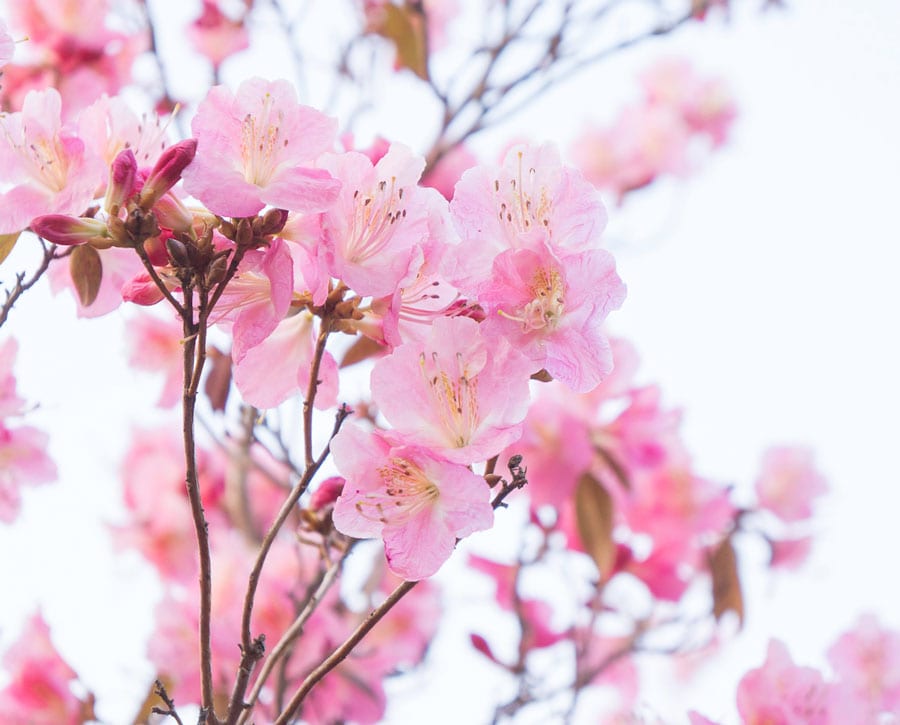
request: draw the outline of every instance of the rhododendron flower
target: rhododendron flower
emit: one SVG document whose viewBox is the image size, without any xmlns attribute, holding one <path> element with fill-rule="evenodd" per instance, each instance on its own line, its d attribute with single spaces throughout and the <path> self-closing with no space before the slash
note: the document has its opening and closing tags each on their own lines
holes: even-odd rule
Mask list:
<svg viewBox="0 0 900 725">
<path fill-rule="evenodd" d="M 128 322 L 126 330 L 129 346 L 129 361 L 134 367 L 154 373 L 163 373 L 165 377 L 162 391 L 157 404 L 161 407 L 171 407 L 181 399 L 183 379 L 183 331 L 181 323 L 173 317 L 163 319 L 151 314 L 141 314 Z"/>
<path fill-rule="evenodd" d="M 507 250 L 494 259 L 491 278 L 478 287 L 477 296 L 486 311 L 488 328 L 502 335 L 534 362 L 532 372 L 544 369 L 577 392 L 587 392 L 594 388 L 612 369 L 612 357 L 608 342 L 601 332 L 601 325 L 609 312 L 619 308 L 624 300 L 625 287 L 616 273 L 613 257 L 605 250 L 592 250 L 571 254 L 555 254 L 546 242 L 531 249 Z"/>
<path fill-rule="evenodd" d="M 35 485 L 50 482 L 56 478 L 56 466 L 46 453 L 47 434 L 35 428 L 28 426 L 9 428 L 0 421 L 0 521 L 11 523 L 18 513 L 20 506 L 20 487 L 24 485 Z"/>
<path fill-rule="evenodd" d="M 378 408 L 392 425 L 413 443 L 433 449 L 451 461 L 466 464 L 486 460 L 519 438 L 529 401 L 528 381 L 532 364 L 502 339 L 490 343 L 483 337 L 480 325 L 470 318 L 436 318 L 425 346 L 409 343 L 402 345 L 376 364 L 371 376 L 373 397 Z"/>
<path fill-rule="evenodd" d="M 465 172 L 457 185 L 451 207 L 451 214 L 463 241 L 448 259 L 448 277 L 465 291 L 490 277 L 494 258 L 506 250 L 533 247 L 546 239 L 554 249 L 581 251 L 595 246 L 606 224 L 606 212 L 596 192 L 576 170 L 563 167 L 556 147 L 549 144 L 538 147 L 516 146 L 509 151 L 502 166 L 478 166 Z"/>
<path fill-rule="evenodd" d="M 18 350 L 18 342 L 13 338 L 9 338 L 0 345 L 0 419 L 13 415 L 18 415 L 23 411 L 25 403 L 24 399 L 18 396 L 16 381 L 13 370 Z"/>
<path fill-rule="evenodd" d="M 739 683 L 737 693 L 737 705 L 740 716 L 747 725 L 763 725 L 767 723 L 775 723 L 813 725 L 829 725 L 828 706 L 829 687 L 824 681 L 821 674 L 813 668 L 796 666 L 793 662 L 784 644 L 773 639 L 769 645 L 766 661 L 761 667 L 747 672 Z"/>
<path fill-rule="evenodd" d="M 242 82 L 235 96 L 223 86 L 214 87 L 200 106 L 192 122 L 192 130 L 198 142 L 197 156 L 184 173 L 184 189 L 204 203 L 210 211 L 224 216 L 245 217 L 255 215 L 267 205 L 292 211 L 309 212 L 324 211 L 335 199 L 341 185 L 324 170 L 313 168 L 316 158 L 333 147 L 336 134 L 336 121 L 311 108 L 298 104 L 292 84 L 282 80 L 269 82 L 258 77 Z"/>
<path fill-rule="evenodd" d="M 407 442 L 404 438 L 377 431 L 370 434 L 351 424 L 344 427 L 331 443 L 335 464 L 346 480 L 343 492 L 336 502 L 333 517 L 336 528 L 343 533 L 359 538 L 380 537 L 384 540 L 386 555 L 391 571 L 408 580 L 419 580 L 433 575 L 452 553 L 458 539 L 492 526 L 494 513 L 489 501 L 490 491 L 484 480 L 464 466 L 448 462 L 429 450 Z"/>
<path fill-rule="evenodd" d="M 287 314 L 293 294 L 293 266 L 291 254 L 283 240 L 277 237 L 266 250 L 251 250 L 246 253 L 239 267 L 239 271 L 225 288 L 214 314 L 215 321 L 220 324 L 230 324 L 233 336 L 232 358 L 238 363 L 249 350 L 267 338 Z"/>
<path fill-rule="evenodd" d="M 4 168 L 3 181 L 11 185 L 0 193 L 0 234 L 17 232 L 27 227 L 32 218 L 45 214 L 81 214 L 94 198 L 94 191 L 104 182 L 105 170 L 99 160 L 86 153 L 83 141 L 61 125 L 61 97 L 55 89 L 30 92 L 26 97 L 21 112 L 0 116 L 0 168 Z"/>
<path fill-rule="evenodd" d="M 299 390 L 305 396 L 308 390 L 315 345 L 315 332 L 312 315 L 305 310 L 282 320 L 271 334 L 261 343 L 249 349 L 240 359 L 236 359 L 233 372 L 235 383 L 245 401 L 261 409 L 272 408 L 282 403 Z M 338 390 L 338 369 L 334 358 L 326 350 L 320 364 L 315 406 L 324 409 L 336 404 Z"/>
<path fill-rule="evenodd" d="M 188 36 L 196 49 L 212 63 L 214 68 L 218 68 L 227 57 L 249 47 L 249 36 L 243 19 L 233 19 L 224 13 L 215 0 L 203 0 L 201 15 L 192 22 L 187 31 Z"/>
<path fill-rule="evenodd" d="M 762 465 L 762 472 L 756 483 L 756 491 L 759 501 L 759 506 L 770 511 L 787 523 L 798 522 L 809 518 L 812 514 L 812 502 L 827 491 L 827 484 L 819 472 L 814 468 L 812 450 L 800 447 L 774 447 L 764 453 Z"/>
<path fill-rule="evenodd" d="M 828 659 L 840 679 L 843 696 L 856 698 L 866 705 L 872 717 L 879 712 L 888 712 L 896 714 L 900 711 L 900 633 L 885 629 L 874 615 L 866 614 L 861 617 L 854 629 L 842 635 L 828 651 Z"/>
<path fill-rule="evenodd" d="M 374 166 L 366 155 L 355 152 L 325 156 L 320 164 L 344 184 L 336 203 L 322 215 L 323 250 L 330 274 L 340 279 L 361 296 L 382 297 L 393 293 L 408 271 L 412 257 L 428 240 L 431 227 L 429 216 L 446 212 L 446 203 L 432 190 L 420 188 L 417 183 L 426 161 L 403 145 L 393 144 L 385 155 Z"/>
<path fill-rule="evenodd" d="M 123 98 L 118 96 L 110 97 L 106 93 L 79 114 L 77 122 L 79 136 L 90 153 L 101 158 L 105 166 L 111 166 L 117 155 L 126 149 L 131 150 L 140 168 L 151 168 L 167 145 L 166 131 L 168 126 L 154 113 L 138 116 Z"/>
<path fill-rule="evenodd" d="M 6 723 L 27 723 L 31 725 L 78 725 L 93 718 L 89 705 L 76 697 L 70 687 L 78 678 L 77 674 L 61 657 L 52 643 L 48 626 L 40 614 L 35 614 L 29 621 L 19 638 L 6 653 L 3 659 L 4 665 L 10 676 L 9 682 L 0 692 L 0 713 Z"/>
</svg>

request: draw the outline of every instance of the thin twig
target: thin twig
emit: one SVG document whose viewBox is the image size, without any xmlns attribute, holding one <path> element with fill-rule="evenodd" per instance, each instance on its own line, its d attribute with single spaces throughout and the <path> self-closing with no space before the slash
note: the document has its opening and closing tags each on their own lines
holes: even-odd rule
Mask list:
<svg viewBox="0 0 900 725">
<path fill-rule="evenodd" d="M 35 284 L 49 268 L 51 261 L 67 255 L 71 250 L 63 254 L 56 255 L 56 245 L 47 245 L 44 240 L 39 238 L 43 249 L 43 259 L 38 267 L 29 279 L 25 281 L 26 273 L 22 272 L 16 274 L 16 282 L 11 290 L 6 290 L 6 298 L 0 310 L 0 328 L 5 323 L 12 308 L 21 295 Z"/>
<path fill-rule="evenodd" d="M 302 632 L 303 628 L 327 592 L 333 585 L 341 569 L 347 551 L 325 571 L 317 586 L 294 621 L 284 633 L 267 658 L 252 689 L 245 705 L 246 709 L 237 722 L 242 725 L 248 718 L 271 672 L 285 654 L 293 645 Z"/>
</svg>

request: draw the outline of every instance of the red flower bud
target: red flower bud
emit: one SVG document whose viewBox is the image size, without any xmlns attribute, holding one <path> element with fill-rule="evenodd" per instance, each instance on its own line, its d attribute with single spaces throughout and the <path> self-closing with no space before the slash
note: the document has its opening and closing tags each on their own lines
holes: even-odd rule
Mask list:
<svg viewBox="0 0 900 725">
<path fill-rule="evenodd" d="M 167 148 L 161 155 L 146 181 L 140 195 L 140 206 L 145 210 L 151 209 L 163 195 L 179 181 L 184 170 L 192 161 L 196 152 L 197 144 L 197 139 L 187 139 Z"/>
</svg>

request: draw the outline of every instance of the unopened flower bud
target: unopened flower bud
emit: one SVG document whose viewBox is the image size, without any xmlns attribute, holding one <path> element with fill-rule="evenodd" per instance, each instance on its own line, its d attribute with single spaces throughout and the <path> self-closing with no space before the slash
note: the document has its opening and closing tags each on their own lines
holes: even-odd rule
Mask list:
<svg viewBox="0 0 900 725">
<path fill-rule="evenodd" d="M 179 267 L 186 268 L 191 266 L 190 259 L 186 246 L 181 242 L 173 238 L 169 238 L 165 243 L 168 252 L 174 266 Z"/>
<path fill-rule="evenodd" d="M 132 149 L 125 149 L 118 154 L 111 165 L 108 185 L 103 207 L 108 213 L 115 215 L 118 210 L 134 193 L 137 180 L 137 162 Z"/>
<path fill-rule="evenodd" d="M 288 218 L 288 211 L 283 209 L 270 209 L 262 217 L 258 232 L 260 236 L 264 236 L 277 235 L 283 230 Z"/>
<path fill-rule="evenodd" d="M 240 219 L 237 223 L 234 241 L 238 247 L 249 247 L 252 243 L 254 237 L 251 220 L 247 219 Z"/>
<path fill-rule="evenodd" d="M 224 279 L 228 266 L 227 257 L 221 256 L 214 258 L 209 267 L 207 274 L 207 285 L 210 287 L 220 283 Z"/>
<path fill-rule="evenodd" d="M 338 477 L 331 477 L 322 481 L 312 495 L 309 502 L 309 509 L 318 512 L 329 506 L 333 505 L 342 491 L 346 480 L 342 477 Z"/>
<path fill-rule="evenodd" d="M 108 238 L 108 232 L 106 223 L 95 219 L 56 214 L 51 214 L 37 217 L 31 221 L 30 228 L 34 233 L 55 244 L 68 246 L 85 244 L 99 238 Z"/>
<path fill-rule="evenodd" d="M 154 206 L 161 197 L 179 181 L 184 170 L 192 161 L 196 152 L 197 144 L 197 139 L 187 139 L 167 148 L 162 154 L 145 182 L 141 191 L 139 203 L 143 209 L 148 210 Z"/>
<path fill-rule="evenodd" d="M 159 199 L 153 208 L 158 224 L 162 227 L 178 232 L 189 232 L 193 226 L 193 215 L 182 202 L 171 193 L 167 193 Z"/>
</svg>

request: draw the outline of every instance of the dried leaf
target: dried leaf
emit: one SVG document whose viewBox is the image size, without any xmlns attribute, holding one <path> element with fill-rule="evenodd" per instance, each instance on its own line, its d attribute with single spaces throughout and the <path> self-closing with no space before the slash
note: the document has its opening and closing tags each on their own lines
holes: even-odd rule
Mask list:
<svg viewBox="0 0 900 725">
<path fill-rule="evenodd" d="M 613 538 L 613 504 L 611 496 L 604 486 L 589 473 L 585 473 L 579 480 L 575 494 L 576 516 L 579 534 L 586 551 L 593 559 L 600 571 L 602 580 L 606 580 L 611 575 L 616 557 L 616 547 Z"/>
<path fill-rule="evenodd" d="M 736 613 L 742 626 L 744 617 L 744 605 L 738 570 L 736 554 L 730 536 L 721 542 L 709 556 L 709 566 L 712 578 L 713 612 L 716 619 L 720 619 L 726 611 L 732 611 Z"/>
<path fill-rule="evenodd" d="M 344 355 L 340 364 L 340 368 L 345 368 L 385 352 L 386 348 L 382 345 L 367 336 L 360 336 L 347 351 Z"/>
<path fill-rule="evenodd" d="M 11 252 L 15 246 L 21 232 L 17 232 L 12 234 L 4 234 L 0 235 L 0 263 L 2 263 Z"/>
<path fill-rule="evenodd" d="M 213 347 L 209 349 L 208 356 L 212 365 L 205 382 L 204 391 L 214 411 L 224 411 L 230 390 L 232 363 L 231 356 L 225 354 Z"/>
<path fill-rule="evenodd" d="M 102 263 L 98 252 L 91 246 L 84 244 L 75 247 L 70 257 L 70 272 L 82 305 L 86 307 L 91 305 L 98 295 L 102 278 Z"/>
<path fill-rule="evenodd" d="M 428 60 L 424 17 L 420 11 L 410 6 L 387 3 L 383 9 L 382 23 L 375 31 L 395 44 L 398 66 L 407 68 L 424 80 L 428 80 Z"/>
</svg>

